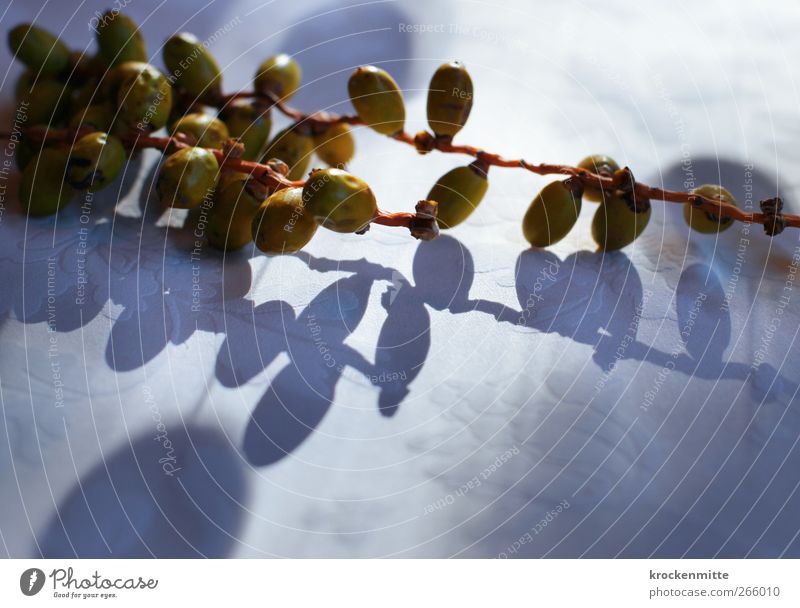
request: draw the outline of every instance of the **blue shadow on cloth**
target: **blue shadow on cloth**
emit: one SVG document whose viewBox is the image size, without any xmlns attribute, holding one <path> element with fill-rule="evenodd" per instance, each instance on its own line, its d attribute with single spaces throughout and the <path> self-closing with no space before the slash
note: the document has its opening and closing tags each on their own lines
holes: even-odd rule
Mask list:
<svg viewBox="0 0 800 608">
<path fill-rule="evenodd" d="M 509 322 L 518 317 L 501 304 L 468 298 L 475 270 L 469 251 L 457 240 L 447 235 L 432 242 L 420 244 L 414 257 L 414 284 L 396 270 L 363 260 L 335 261 L 299 254 L 310 268 L 322 272 L 335 270 L 354 273 L 329 285 L 296 317 L 288 303 L 271 300 L 254 308 L 249 328 L 230 325 L 217 359 L 216 376 L 224 386 L 235 387 L 252 379 L 282 352 L 289 354 L 290 362 L 273 380 L 254 411 L 244 436 L 244 452 L 251 463 L 258 466 L 275 463 L 297 448 L 315 429 L 329 409 L 337 383 L 348 368 L 361 378 L 379 388 L 378 411 L 387 418 L 395 414 L 426 361 L 430 347 L 430 315 L 426 307 L 455 314 L 478 311 Z M 388 314 L 380 328 L 373 364 L 343 342 L 362 322 L 373 282 L 379 280 L 389 283 L 381 301 Z M 450 269 L 446 275 L 433 270 L 443 265 Z"/>
<path fill-rule="evenodd" d="M 43 558 L 134 558 L 157 557 L 163 558 L 226 557 L 234 549 L 242 521 L 246 491 L 240 458 L 224 436 L 210 430 L 198 428 L 170 428 L 167 440 L 155 441 L 156 432 L 137 438 L 111 455 L 83 477 L 60 506 L 40 542 Z"/>
</svg>

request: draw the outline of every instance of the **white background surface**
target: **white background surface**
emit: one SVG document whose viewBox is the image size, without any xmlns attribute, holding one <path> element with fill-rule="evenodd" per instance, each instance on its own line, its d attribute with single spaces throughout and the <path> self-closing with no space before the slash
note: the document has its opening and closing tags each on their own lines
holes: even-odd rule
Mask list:
<svg viewBox="0 0 800 608">
<path fill-rule="evenodd" d="M 645 235 L 621 254 L 597 255 L 588 232 L 595 205 L 587 203 L 572 235 L 548 251 L 528 251 L 519 226 L 526 206 L 547 179 L 511 170 L 492 170 L 490 192 L 471 220 L 434 243 L 418 244 L 401 231 L 375 227 L 363 238 L 320 230 L 304 256 L 273 259 L 247 252 L 225 257 L 204 249 L 193 292 L 192 235 L 167 226 L 150 188 L 156 154 L 146 154 L 120 184 L 98 195 L 84 225 L 79 203 L 55 218 L 25 222 L 9 189 L 0 224 L 0 303 L 5 316 L 0 331 L 0 478 L 2 551 L 11 556 L 383 556 L 720 557 L 800 555 L 797 338 L 800 298 L 790 263 L 799 235 L 792 230 L 771 241 L 756 227 L 735 226 L 717 238 L 688 233 L 679 207 L 657 203 Z M 308 83 L 295 99 L 302 109 L 348 110 L 345 82 L 353 66 L 377 62 L 394 74 L 406 94 L 409 132 L 424 128 L 425 89 L 435 66 L 450 58 L 466 62 L 477 92 L 472 116 L 458 140 L 534 161 L 575 163 L 588 153 L 608 152 L 647 183 L 675 188 L 722 181 L 745 207 L 780 192 L 791 212 L 798 209 L 797 92 L 800 11 L 794 3 L 376 2 L 347 7 L 335 2 L 130 2 L 125 10 L 141 23 L 155 63 L 161 66 L 159 46 L 174 30 L 190 30 L 204 39 L 232 23 L 210 46 L 224 68 L 226 91 L 248 86 L 257 63 L 277 50 L 295 53 Z M 359 152 L 350 169 L 368 181 L 386 210 L 411 209 L 440 174 L 465 160 L 449 155 L 418 156 L 407 147 L 359 130 Z M 108 3 L 13 2 L 2 15 L 3 30 L 30 19 L 57 31 L 75 48 L 91 47 L 88 20 Z M 2 95 L 10 122 L 17 63 L 3 75 Z M 163 475 L 161 435 L 171 440 L 179 472 Z M 439 33 L 407 34 L 399 24 L 441 25 Z M 83 261 L 88 280 L 86 303 L 74 304 Z M 79 252 L 81 226 L 89 227 L 86 257 Z M 386 373 L 403 374 L 408 382 L 383 382 Z M 59 408 L 54 373 L 65 383 Z"/>
</svg>

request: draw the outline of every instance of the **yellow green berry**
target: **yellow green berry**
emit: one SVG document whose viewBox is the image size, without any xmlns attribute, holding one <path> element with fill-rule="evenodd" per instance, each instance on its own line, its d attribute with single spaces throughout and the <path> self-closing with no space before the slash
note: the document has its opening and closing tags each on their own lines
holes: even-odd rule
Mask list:
<svg viewBox="0 0 800 608">
<path fill-rule="evenodd" d="M 157 182 L 157 190 L 160 200 L 166 205 L 178 208 L 193 208 L 199 205 L 212 194 L 216 183 L 219 170 L 219 164 L 214 154 L 209 150 L 199 147 L 190 147 L 179 150 L 168 157 L 164 162 L 160 170 Z"/>
<path fill-rule="evenodd" d="M 230 137 L 228 129 L 223 121 L 207 114 L 201 113 L 191 113 L 182 117 L 172 125 L 172 134 L 180 132 L 194 137 L 197 145 L 201 147 L 221 149 L 228 138 Z"/>
<path fill-rule="evenodd" d="M 607 194 L 604 201 L 597 209 L 594 216 L 591 229 L 593 238 L 601 250 L 610 251 L 621 249 L 634 241 L 640 235 L 647 225 L 650 219 L 652 210 L 648 200 L 639 204 L 638 208 L 619 196 Z"/>
<path fill-rule="evenodd" d="M 263 185 L 243 174 L 239 173 L 236 178 L 227 178 L 224 185 L 218 184 L 214 197 L 214 204 L 208 216 L 206 234 L 209 244 L 218 249 L 226 251 L 238 250 L 245 246 L 253 240 L 252 225 L 253 218 L 266 197 L 267 192 Z"/>
<path fill-rule="evenodd" d="M 117 123 L 119 129 L 140 131 L 147 132 L 157 130 L 166 125 L 172 108 L 172 88 L 167 79 L 162 73 L 152 66 L 145 63 L 146 67 L 131 75 L 120 84 L 116 98 L 118 110 Z"/>
<path fill-rule="evenodd" d="M 348 84 L 348 90 L 351 101 L 359 116 L 367 126 L 384 135 L 393 135 L 404 130 L 405 112 L 403 96 L 396 82 L 387 72 L 374 66 L 363 66 L 356 69 L 350 77 Z"/>
<path fill-rule="evenodd" d="M 453 169 L 440 177 L 425 199 L 438 202 L 437 221 L 441 229 L 451 228 L 465 221 L 482 200 L 488 188 L 488 182 L 486 174 L 478 166 L 470 165 Z"/>
<path fill-rule="evenodd" d="M 30 161 L 34 159 L 42 147 L 42 144 L 34 144 L 27 137 L 23 136 L 14 148 L 14 154 L 16 165 L 20 170 L 24 170 Z"/>
<path fill-rule="evenodd" d="M 722 218 L 710 212 L 696 208 L 687 203 L 684 207 L 683 211 L 685 220 L 690 227 L 699 232 L 708 234 L 721 232 L 729 228 L 734 221 L 730 218 Z M 728 190 L 719 185 L 706 184 L 694 189 L 692 193 L 714 200 L 718 200 L 727 204 L 737 205 L 735 198 Z"/>
<path fill-rule="evenodd" d="M 303 203 L 303 188 L 288 188 L 276 191 L 259 208 L 252 221 L 252 236 L 258 249 L 265 253 L 273 255 L 292 253 L 300 250 L 309 242 L 316 232 L 317 224 L 315 220 Z"/>
<path fill-rule="evenodd" d="M 115 137 L 103 132 L 95 132 L 82 137 L 72 147 L 67 165 L 67 181 L 73 188 L 94 192 L 110 184 L 121 170 L 126 160 L 126 152 L 121 142 Z"/>
<path fill-rule="evenodd" d="M 89 127 L 96 131 L 109 132 L 114 116 L 114 112 L 110 106 L 106 104 L 98 104 L 85 107 L 76 111 L 70 120 L 68 126 L 73 129 L 77 129 L 80 127 Z"/>
<path fill-rule="evenodd" d="M 11 52 L 26 65 L 37 73 L 55 75 L 63 71 L 68 67 L 70 52 L 66 45 L 54 35 L 40 27 L 30 24 L 22 24 L 15 27 L 9 32 L 8 41 Z"/>
<path fill-rule="evenodd" d="M 581 208 L 581 196 L 575 190 L 573 185 L 565 181 L 556 181 L 545 186 L 533 200 L 523 219 L 523 234 L 530 244 L 536 247 L 547 247 L 559 241 L 567 235 L 576 222 Z"/>
<path fill-rule="evenodd" d="M 611 177 L 620 168 L 614 159 L 609 156 L 601 154 L 596 154 L 584 158 L 578 165 L 579 168 L 585 169 L 593 173 L 606 177 Z M 592 202 L 602 202 L 604 196 L 611 196 L 613 192 L 602 192 L 597 188 L 585 188 L 583 198 Z"/>
<path fill-rule="evenodd" d="M 219 193 L 231 182 L 248 179 L 249 175 L 246 173 L 239 171 L 234 171 L 222 165 L 218 174 L 216 187 L 215 188 L 215 193 Z"/>
<path fill-rule="evenodd" d="M 324 162 L 330 166 L 334 166 L 343 167 L 351 160 L 355 152 L 355 142 L 349 125 L 342 123 L 336 123 L 331 125 L 322 133 L 314 137 L 314 143 L 316 155 Z"/>
<path fill-rule="evenodd" d="M 178 33 L 169 38 L 163 48 L 163 58 L 169 72 L 175 76 L 177 86 L 196 98 L 213 101 L 221 94 L 222 82 L 222 77 L 220 69 L 216 61 L 210 52 L 196 36 L 188 33 Z"/>
<path fill-rule="evenodd" d="M 323 226 L 334 231 L 345 233 L 359 232 L 366 229 L 378 211 L 375 196 L 367 184 L 359 178 L 343 170 L 335 168 L 313 171 L 303 187 L 303 198 L 307 211 Z"/>
<path fill-rule="evenodd" d="M 268 145 L 262 157 L 262 163 L 274 158 L 284 162 L 289 168 L 288 178 L 292 180 L 299 180 L 304 177 L 309 166 L 314 147 L 313 139 L 309 136 L 302 134 L 290 127 L 279 132 Z"/>
<path fill-rule="evenodd" d="M 95 96 L 91 103 L 96 103 L 100 101 L 107 101 L 113 103 L 117 102 L 119 91 L 122 85 L 139 75 L 142 72 L 151 70 L 160 73 L 155 67 L 145 62 L 133 61 L 128 61 L 115 66 L 102 75 L 100 81 L 95 90 L 90 92 Z"/>
<path fill-rule="evenodd" d="M 40 216 L 49 215 L 57 212 L 70 200 L 74 193 L 73 188 L 64 181 L 67 158 L 67 151 L 51 148 L 44 148 L 29 162 L 23 171 L 20 183 L 20 200 L 26 212 L 32 216 Z"/>
<path fill-rule="evenodd" d="M 238 138 L 246 149 L 241 159 L 254 161 L 259 158 L 269 138 L 271 127 L 271 120 L 269 107 L 257 101 L 242 99 L 236 99 L 224 108 L 221 115 L 228 129 L 230 137 Z"/>
<path fill-rule="evenodd" d="M 427 118 L 431 129 L 436 135 L 452 137 L 462 129 L 468 118 L 473 104 L 473 86 L 471 77 L 462 63 L 455 61 L 441 65 L 435 72 L 430 83 L 427 101 Z"/>
<path fill-rule="evenodd" d="M 271 92 L 285 100 L 289 99 L 298 88 L 301 82 L 302 73 L 298 63 L 287 54 L 280 54 L 269 57 L 259 67 L 254 80 L 255 91 L 262 93 Z"/>
<path fill-rule="evenodd" d="M 21 73 L 17 79 L 14 87 L 15 98 L 17 102 L 22 101 L 28 94 L 33 84 L 36 79 L 37 73 L 29 69 Z"/>
<path fill-rule="evenodd" d="M 145 42 L 137 24 L 130 18 L 116 10 L 107 10 L 97 22 L 96 36 L 101 56 L 110 67 L 127 61 L 135 61 L 146 62 L 148 58 Z"/>
<path fill-rule="evenodd" d="M 30 125 L 43 124 L 56 126 L 64 118 L 70 102 L 70 91 L 61 83 L 48 77 L 40 77 L 23 96 L 18 106 L 18 114 L 25 117 L 26 123 Z"/>
</svg>

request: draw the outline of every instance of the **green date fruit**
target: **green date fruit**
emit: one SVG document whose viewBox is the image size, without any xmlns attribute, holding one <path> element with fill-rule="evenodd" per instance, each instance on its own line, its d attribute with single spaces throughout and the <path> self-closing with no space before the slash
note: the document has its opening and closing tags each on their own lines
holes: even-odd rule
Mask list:
<svg viewBox="0 0 800 608">
<path fill-rule="evenodd" d="M 67 159 L 67 151 L 50 148 L 44 148 L 29 162 L 23 171 L 20 183 L 19 197 L 23 207 L 29 216 L 41 216 L 54 214 L 58 211 L 74 196 L 74 189 L 64 181 Z"/>
<path fill-rule="evenodd" d="M 96 131 L 108 132 L 111 128 L 112 122 L 114 118 L 114 112 L 109 104 L 96 104 L 80 109 L 74 113 L 68 124 L 69 128 L 73 129 L 77 129 L 82 126 L 91 128 Z"/>
<path fill-rule="evenodd" d="M 547 247 L 559 241 L 567 235 L 576 222 L 581 208 L 581 197 L 575 194 L 568 184 L 563 181 L 556 181 L 545 186 L 533 200 L 523 219 L 523 232 L 526 239 L 532 245 L 536 247 Z"/>
<path fill-rule="evenodd" d="M 228 129 L 224 122 L 219 119 L 203 113 L 191 113 L 182 117 L 172 125 L 172 133 L 174 134 L 179 132 L 193 136 L 196 140 L 196 145 L 201 147 L 221 149 L 226 141 L 230 136 Z"/>
<path fill-rule="evenodd" d="M 160 74 L 156 67 L 144 62 L 134 61 L 129 61 L 117 65 L 109 69 L 106 73 L 102 75 L 101 79 L 95 90 L 90 92 L 95 96 L 91 103 L 97 103 L 100 101 L 107 101 L 116 104 L 119 91 L 123 84 L 129 81 L 145 71 L 151 70 Z"/>
<path fill-rule="evenodd" d="M 284 254 L 300 251 L 311 239 L 317 230 L 317 223 L 303 203 L 303 188 L 288 188 L 276 191 L 259 208 L 252 221 L 252 236 L 258 249 L 265 253 L 272 255 Z"/>
<path fill-rule="evenodd" d="M 316 155 L 324 162 L 330 166 L 342 167 L 348 163 L 354 155 L 355 151 L 355 142 L 349 125 L 342 123 L 336 123 L 331 125 L 328 129 L 321 134 L 314 137 L 314 142 Z"/>
<path fill-rule="evenodd" d="M 721 232 L 729 228 L 734 221 L 730 218 L 721 218 L 714 214 L 701 209 L 694 208 L 692 205 L 687 203 L 684 206 L 683 212 L 686 223 L 693 229 L 699 232 L 708 234 Z M 733 205 L 737 205 L 735 198 L 728 190 L 719 185 L 713 185 L 707 184 L 694 189 L 691 193 Z"/>
<path fill-rule="evenodd" d="M 17 144 L 14 150 L 14 156 L 17 167 L 21 170 L 25 169 L 31 160 L 33 160 L 42 148 L 41 144 L 35 144 L 26 137 L 24 135 Z"/>
<path fill-rule="evenodd" d="M 473 103 L 473 86 L 471 78 L 463 64 L 457 61 L 453 61 L 442 65 L 436 71 L 431 80 L 427 100 L 427 117 L 430 128 L 438 136 L 453 136 L 461 130 L 468 119 Z"/>
<path fill-rule="evenodd" d="M 164 162 L 160 170 L 157 182 L 157 190 L 160 200 L 166 205 L 177 208 L 190 209 L 198 206 L 208 197 L 212 194 L 217 181 L 219 165 L 215 155 L 209 150 L 199 147 L 190 147 L 179 150 L 168 157 Z"/>
<path fill-rule="evenodd" d="M 219 193 L 230 183 L 235 181 L 246 180 L 250 176 L 246 173 L 238 171 L 234 171 L 223 166 L 221 166 L 217 179 L 217 183 L 215 189 L 215 193 Z"/>
<path fill-rule="evenodd" d="M 84 136 L 75 143 L 70 151 L 66 174 L 68 183 L 77 190 L 84 190 L 95 192 L 110 184 L 116 177 L 124 165 L 126 158 L 126 152 L 120 140 L 103 132 L 96 132 Z"/>
<path fill-rule="evenodd" d="M 586 156 L 578 165 L 578 167 L 599 175 L 607 177 L 611 177 L 620 167 L 611 157 L 601 154 Z M 605 196 L 612 196 L 613 192 L 602 192 L 597 188 L 585 188 L 583 198 L 592 202 L 602 202 L 605 194 Z"/>
<path fill-rule="evenodd" d="M 359 116 L 367 126 L 382 134 L 390 136 L 403 131 L 405 119 L 405 108 L 402 94 L 396 82 L 387 72 L 374 66 L 363 66 L 356 69 L 350 77 L 348 84 L 348 90 L 351 101 Z"/>
<path fill-rule="evenodd" d="M 221 115 L 228 129 L 230 137 L 238 138 L 246 149 L 241 159 L 254 161 L 259 158 L 269 138 L 271 127 L 271 120 L 269 108 L 265 105 L 257 101 L 242 99 L 235 99 L 224 108 Z"/>
<path fill-rule="evenodd" d="M 222 77 L 220 69 L 214 57 L 197 37 L 188 33 L 178 33 L 169 38 L 165 44 L 163 51 L 163 58 L 169 72 L 175 77 L 177 86 L 198 99 L 213 101 L 222 93 Z"/>
<path fill-rule="evenodd" d="M 274 93 L 285 101 L 292 97 L 300 85 L 302 73 L 300 67 L 296 61 L 287 54 L 278 54 L 268 58 L 258 68 L 254 81 L 255 91 L 262 93 Z"/>
<path fill-rule="evenodd" d="M 24 117 L 26 124 L 31 125 L 41 124 L 55 126 L 64 118 L 70 103 L 70 91 L 62 83 L 47 77 L 41 77 L 32 84 L 31 88 L 24 93 L 19 103 L 17 111 L 18 116 Z"/>
<path fill-rule="evenodd" d="M 437 221 L 441 229 L 451 228 L 465 221 L 471 214 L 482 200 L 488 188 L 488 182 L 486 174 L 479 168 L 472 165 L 468 165 L 453 169 L 440 177 L 425 199 L 438 202 Z"/>
<path fill-rule="evenodd" d="M 299 133 L 290 127 L 279 132 L 268 145 L 262 157 L 262 163 L 274 158 L 284 161 L 289 168 L 288 178 L 292 180 L 299 180 L 304 177 L 310 163 L 314 145 L 311 137 Z"/>
<path fill-rule="evenodd" d="M 252 222 L 255 215 L 266 198 L 266 191 L 264 186 L 240 173 L 234 178 L 227 178 L 224 185 L 219 184 L 214 194 L 214 204 L 208 215 L 206 234 L 209 244 L 219 250 L 230 251 L 241 249 L 253 240 Z"/>
<path fill-rule="evenodd" d="M 307 211 L 323 226 L 334 231 L 344 233 L 359 232 L 366 228 L 377 213 L 377 205 L 375 197 L 368 185 L 361 179 L 345 171 L 335 168 L 329 168 L 312 172 L 303 189 L 303 200 Z"/>
<path fill-rule="evenodd" d="M 104 13 L 97 23 L 96 34 L 100 54 L 109 66 L 114 66 L 127 61 L 135 61 L 146 62 L 148 58 L 146 47 L 142 34 L 137 25 L 131 18 L 115 10 L 109 10 Z"/>
<path fill-rule="evenodd" d="M 14 90 L 16 102 L 22 101 L 28 94 L 36 78 L 37 73 L 29 69 L 20 74 L 16 81 Z"/>
<path fill-rule="evenodd" d="M 161 72 L 148 64 L 143 64 L 145 67 L 121 82 L 116 97 L 118 112 L 116 123 L 118 130 L 133 130 L 145 132 L 157 130 L 166 125 L 171 111 L 173 101 L 172 88 L 167 79 Z"/>
<path fill-rule="evenodd" d="M 10 30 L 8 37 L 9 47 L 12 53 L 34 72 L 44 75 L 55 75 L 63 71 L 68 67 L 70 52 L 66 45 L 54 35 L 40 27 L 30 24 L 21 24 Z"/>
<path fill-rule="evenodd" d="M 636 207 L 621 197 L 607 194 L 605 200 L 597 209 L 594 216 L 591 229 L 593 238 L 601 250 L 608 251 L 619 250 L 631 243 L 643 232 L 650 219 L 652 210 L 649 201 Z"/>
</svg>

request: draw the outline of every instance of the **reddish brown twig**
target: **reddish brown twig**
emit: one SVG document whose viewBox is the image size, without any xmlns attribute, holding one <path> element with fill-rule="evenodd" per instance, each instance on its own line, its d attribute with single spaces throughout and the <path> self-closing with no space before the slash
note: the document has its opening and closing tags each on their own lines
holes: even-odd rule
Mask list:
<svg viewBox="0 0 800 608">
<path fill-rule="evenodd" d="M 423 131 L 416 136 L 401 131 L 391 138 L 412 146 L 423 154 L 436 149 L 441 152 L 469 155 L 488 167 L 522 168 L 540 175 L 561 175 L 579 180 L 585 186 L 611 192 L 627 186 L 637 200 L 660 200 L 673 203 L 690 204 L 697 208 L 723 218 L 763 225 L 768 235 L 779 234 L 785 226 L 800 228 L 800 216 L 781 214 L 782 204 L 770 206 L 771 199 L 762 202 L 762 208 L 766 204 L 766 213 L 749 213 L 732 204 L 686 192 L 665 190 L 636 181 L 631 182 L 631 172 L 625 169 L 614 176 L 603 176 L 575 166 L 543 163 L 534 164 L 522 159 L 509 159 L 473 146 L 453 144 L 451 138 L 434 136 Z M 223 96 L 220 100 L 223 104 L 237 98 L 262 98 L 292 120 L 296 128 L 306 127 L 313 135 L 322 132 L 333 124 L 344 123 L 355 125 L 365 124 L 358 116 L 323 113 L 307 114 L 289 106 L 273 94 L 261 94 L 250 90 Z"/>
<path fill-rule="evenodd" d="M 395 140 L 413 146 L 422 154 L 435 150 L 445 153 L 463 154 L 473 157 L 485 167 L 521 168 L 540 175 L 560 175 L 577 179 L 584 186 L 611 192 L 625 188 L 637 200 L 656 200 L 691 205 L 718 217 L 763 225 L 768 235 L 778 234 L 787 226 L 800 228 L 800 216 L 782 214 L 782 204 L 780 199 L 762 201 L 762 213 L 749 213 L 729 203 L 682 191 L 672 191 L 650 186 L 634 180 L 631 173 L 627 168 L 612 176 L 599 175 L 578 167 L 546 163 L 534 164 L 522 159 L 509 159 L 473 146 L 453 144 L 450 137 L 437 137 L 424 131 L 415 136 L 403 131 L 391 136 Z M 212 105 L 223 108 L 236 98 L 258 99 L 275 108 L 293 121 L 293 127 L 309 135 L 317 135 L 336 124 L 364 125 L 358 115 L 341 115 L 324 112 L 308 114 L 291 107 L 275 94 L 268 92 L 240 91 L 220 96 Z M 302 186 L 304 182 L 291 181 L 268 166 L 231 157 L 220 150 L 213 150 L 221 165 L 234 170 L 248 173 L 271 189 Z M 127 135 L 122 138 L 130 145 L 137 147 L 152 147 L 164 150 L 186 146 L 191 143 L 172 137 L 154 137 L 142 135 Z M 374 223 L 411 228 L 412 220 L 418 215 L 407 213 L 381 213 L 376 216 Z"/>
<path fill-rule="evenodd" d="M 567 165 L 547 164 L 533 164 L 521 159 L 507 159 L 499 155 L 487 152 L 471 146 L 461 145 L 453 145 L 448 139 L 434 138 L 434 149 L 448 153 L 458 153 L 470 155 L 490 166 L 509 167 L 520 167 L 540 175 L 558 174 L 578 179 L 586 187 L 599 188 L 611 192 L 624 187 L 629 179 L 630 172 L 624 170 L 611 177 L 600 176 L 584 169 Z M 689 204 L 719 217 L 764 225 L 768 234 L 776 234 L 781 231 L 767 225 L 770 221 L 770 214 L 760 213 L 749 213 L 732 204 L 686 192 L 672 191 L 650 186 L 634 180 L 632 187 L 636 200 L 661 200 L 667 202 Z M 792 215 L 780 215 L 785 226 L 800 227 L 800 216 Z M 394 138 L 407 143 L 408 135 L 402 134 Z"/>
<path fill-rule="evenodd" d="M 221 149 L 211 149 L 221 166 L 231 170 L 246 173 L 263 184 L 271 190 L 275 190 L 290 187 L 300 187 L 304 186 L 304 181 L 291 181 L 268 165 L 244 160 L 227 153 Z M 128 149 L 142 149 L 151 148 L 160 150 L 166 153 L 171 153 L 180 149 L 192 146 L 194 142 L 188 137 L 182 134 L 174 136 L 154 136 L 137 132 L 117 135 Z M 59 129 L 51 129 L 37 126 L 26 130 L 25 135 L 32 143 L 39 144 L 45 141 L 51 144 L 69 144 L 93 129 L 82 127 L 77 130 Z M 8 139 L 11 135 L 7 133 L 0 133 L 0 139 Z"/>
<path fill-rule="evenodd" d="M 408 228 L 415 238 L 427 240 L 434 238 L 438 233 L 438 227 L 435 220 L 435 205 L 427 201 L 421 201 L 417 205 L 416 213 L 377 211 L 372 223 L 388 226 Z M 291 181 L 269 165 L 240 159 L 229 149 L 208 149 L 215 154 L 220 166 L 231 170 L 246 173 L 263 184 L 271 191 L 293 187 L 304 187 L 305 181 Z M 136 132 L 118 135 L 122 142 L 130 149 L 157 149 L 168 154 L 195 144 L 190 137 L 183 135 L 157 137 Z M 93 131 L 85 126 L 75 130 L 34 127 L 24 131 L 24 135 L 33 143 L 40 144 L 46 141 L 52 145 L 68 145 L 80 138 L 84 134 Z M 13 134 L 0 131 L 0 139 L 10 139 Z"/>
<path fill-rule="evenodd" d="M 254 91 L 240 91 L 234 93 L 222 95 L 212 104 L 218 108 L 223 108 L 235 99 L 254 99 L 261 100 L 270 107 L 274 107 L 294 122 L 293 127 L 299 129 L 309 135 L 315 135 L 323 133 L 332 125 L 345 123 L 355 125 L 363 124 L 361 118 L 356 115 L 342 115 L 323 112 L 317 112 L 308 114 L 289 106 L 278 96 L 269 92 L 261 93 Z"/>
</svg>

